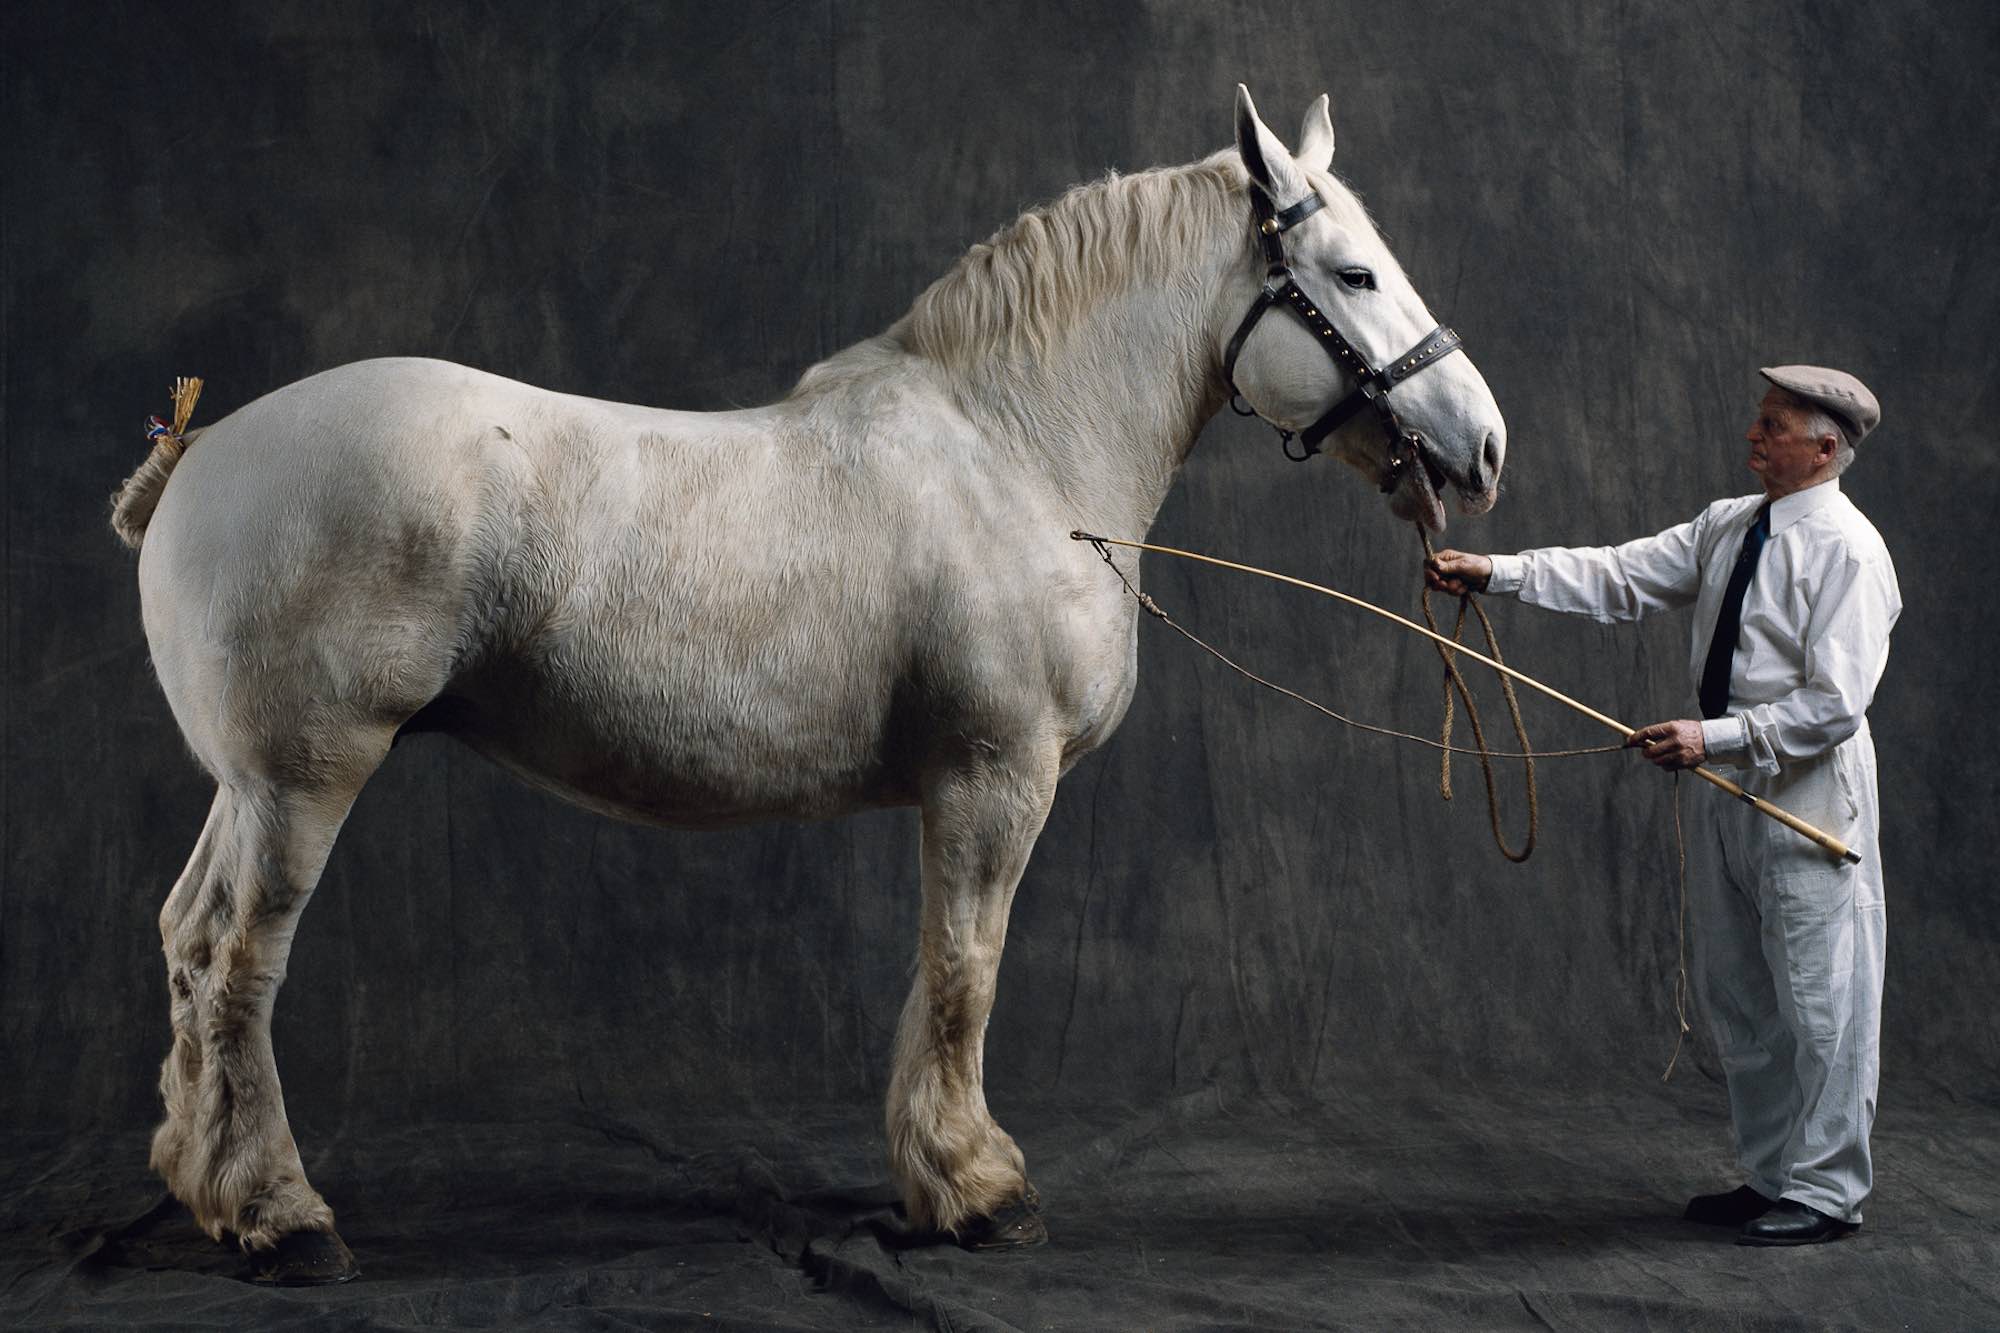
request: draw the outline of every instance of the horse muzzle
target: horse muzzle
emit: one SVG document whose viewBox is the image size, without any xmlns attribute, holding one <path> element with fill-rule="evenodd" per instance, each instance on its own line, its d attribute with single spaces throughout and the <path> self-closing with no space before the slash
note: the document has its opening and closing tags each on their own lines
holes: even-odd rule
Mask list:
<svg viewBox="0 0 2000 1333">
<path fill-rule="evenodd" d="M 1488 512 L 1497 501 L 1499 479 L 1504 462 L 1505 446 L 1501 433 L 1488 431 L 1466 478 L 1459 483 L 1461 512 L 1471 516 Z"/>
<path fill-rule="evenodd" d="M 1497 501 L 1500 448 L 1490 435 L 1474 461 L 1462 474 L 1448 470 L 1429 441 L 1420 432 L 1406 431 L 1396 452 L 1389 458 L 1380 486 L 1389 497 L 1391 510 L 1398 518 L 1418 523 L 1433 534 L 1445 531 L 1446 519 L 1443 497 L 1448 487 L 1458 490 L 1458 511 L 1472 517 L 1489 511 Z"/>
</svg>

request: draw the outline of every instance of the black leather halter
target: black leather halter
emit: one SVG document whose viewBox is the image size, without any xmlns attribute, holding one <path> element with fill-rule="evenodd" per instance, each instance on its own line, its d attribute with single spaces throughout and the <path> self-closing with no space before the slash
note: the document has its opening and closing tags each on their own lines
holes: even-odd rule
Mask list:
<svg viewBox="0 0 2000 1333">
<path fill-rule="evenodd" d="M 1385 492 L 1395 491 L 1408 467 L 1418 458 L 1411 433 L 1404 429 L 1388 399 L 1389 392 L 1399 383 L 1458 349 L 1462 341 L 1453 330 L 1440 324 L 1405 353 L 1377 370 L 1329 320 L 1322 305 L 1304 293 L 1286 259 L 1282 234 L 1319 210 L 1325 203 L 1316 190 L 1279 213 L 1261 188 L 1253 184 L 1250 190 L 1255 226 L 1268 266 L 1266 282 L 1228 344 L 1223 367 L 1233 409 L 1242 415 L 1255 415 L 1234 382 L 1234 367 L 1245 341 L 1262 316 L 1281 302 L 1308 326 L 1335 365 L 1356 376 L 1356 387 L 1297 435 L 1302 449 L 1295 455 L 1289 447 L 1294 434 L 1280 428 L 1284 453 L 1294 461 L 1302 462 L 1319 452 L 1320 443 L 1364 408 L 1373 406 L 1390 442 L 1388 462 L 1380 487 Z"/>
</svg>

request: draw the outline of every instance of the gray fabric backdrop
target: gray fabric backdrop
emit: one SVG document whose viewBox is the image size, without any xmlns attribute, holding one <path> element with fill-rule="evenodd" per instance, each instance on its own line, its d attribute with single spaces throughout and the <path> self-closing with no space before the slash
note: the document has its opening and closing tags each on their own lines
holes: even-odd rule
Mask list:
<svg viewBox="0 0 2000 1333">
<path fill-rule="evenodd" d="M 1313 94 L 1333 94 L 1341 170 L 1492 383 L 1513 431 L 1503 504 L 1450 534 L 1473 548 L 1609 541 L 1658 529 L 1750 484 L 1740 441 L 1764 363 L 1810 359 L 1856 370 L 1886 406 L 1848 487 L 1896 556 L 1907 606 L 1876 707 L 1891 921 L 1884 1087 L 1992 1087 L 1999 912 L 1988 857 L 1996 781 L 1986 659 L 1998 637 L 1970 567 L 1996 496 L 1996 10 L 1988 4 L 1666 5 L 779 4 L 360 6 L 11 5 L 4 21 L 4 795 L 0 797 L 0 1124 L 45 1128 L 144 1125 L 168 1027 L 154 916 L 210 799 L 148 671 L 132 562 L 105 526 L 106 494 L 145 454 L 139 427 L 176 373 L 208 376 L 203 421 L 316 369 L 376 354 L 436 354 L 565 391 L 698 409 L 770 400 L 814 360 L 884 326 L 967 246 L 1072 183 L 1223 147 L 1238 78 L 1288 137 Z M 1460 1090 L 1511 1077 L 1564 1087 L 1654 1080 L 1671 1047 L 1675 918 L 1672 783 L 1625 755 L 1545 764 L 1543 848 L 1522 868 L 1493 852 L 1471 769 L 1443 806 L 1429 753 L 1326 725 L 1145 626 L 1140 694 L 1120 734 L 1068 778 L 1018 900 L 986 1062 L 993 1102 L 1112 1093 L 1131 1103 L 1203 1087 L 1335 1091 L 1392 1068 Z M 569 1105 L 727 1110 L 862 1102 L 879 1091 L 915 934 L 914 817 L 688 836 L 619 825 L 550 802 L 438 737 L 403 744 L 360 801 L 305 919 L 277 1017 L 278 1056 L 300 1130 Z M 1158 539 L 1285 569 L 1409 610 L 1417 541 L 1351 473 L 1283 462 L 1268 431 L 1225 417 L 1210 427 L 1155 530 Z M 1152 561 L 1151 589 L 1172 610 L 1267 673 L 1368 719 L 1425 732 L 1436 724 L 1435 662 L 1426 646 L 1279 589 Z M 1498 605 L 1509 659 L 1635 724 L 1684 712 L 1684 619 L 1616 630 Z M 1591 724 L 1531 701 L 1538 742 L 1596 744 Z"/>
</svg>

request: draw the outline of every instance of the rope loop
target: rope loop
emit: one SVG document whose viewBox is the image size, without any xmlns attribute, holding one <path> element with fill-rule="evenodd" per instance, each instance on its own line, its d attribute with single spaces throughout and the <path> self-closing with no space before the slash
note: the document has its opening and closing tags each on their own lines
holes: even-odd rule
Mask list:
<svg viewBox="0 0 2000 1333">
<path fill-rule="evenodd" d="M 1440 750 L 1442 758 L 1441 795 L 1451 800 L 1449 763 L 1452 754 L 1471 754 L 1480 757 L 1488 798 L 1490 822 L 1498 849 L 1508 860 L 1519 863 L 1531 856 L 1538 835 L 1539 806 L 1533 766 L 1534 759 L 1614 753 L 1625 749 L 1624 744 L 1551 751 L 1532 751 L 1515 693 L 1503 674 L 1503 688 L 1520 748 L 1518 752 L 1497 752 L 1490 748 L 1468 688 L 1449 649 L 1434 643 L 1446 667 L 1445 701 L 1446 717 L 1440 741 L 1360 721 L 1256 674 L 1174 620 L 1153 598 L 1139 590 L 1112 558 L 1106 538 L 1075 529 L 1070 538 L 1090 543 L 1142 609 L 1246 679 L 1302 704 L 1349 727 L 1401 739 Z M 1524 762 L 1528 786 L 1529 828 L 1524 846 L 1517 852 L 1508 846 L 1499 818 L 1497 784 L 1492 769 L 1493 759 L 1520 759 Z M 1463 701 L 1474 736 L 1474 749 L 1453 745 L 1450 736 L 1454 717 L 1452 698 L 1454 689 Z M 1489 620 L 1473 598 L 1461 598 L 1457 633 L 1462 636 L 1467 606 L 1479 618 L 1494 660 L 1499 660 L 1496 634 Z M 1437 632 L 1426 592 L 1423 601 L 1425 615 Z M 1423 538 L 1428 553 L 1428 536 Z"/>
<path fill-rule="evenodd" d="M 1140 592 L 1111 558 L 1110 543 L 1171 554 L 1294 583 L 1364 607 L 1421 634 L 1427 632 L 1412 622 L 1334 590 L 1207 556 L 1074 530 L 1071 539 L 1090 542 L 1139 605 L 1183 637 L 1251 681 L 1301 703 L 1352 728 L 1401 738 L 1441 751 L 1440 795 L 1452 799 L 1450 758 L 1454 754 L 1477 753 L 1481 760 L 1494 839 L 1504 857 L 1515 863 L 1526 861 L 1533 851 L 1538 833 L 1539 807 L 1533 760 L 1621 752 L 1627 744 L 1552 751 L 1532 751 L 1511 680 L 1516 672 L 1502 661 L 1494 629 L 1479 602 L 1469 594 L 1461 595 L 1453 633 L 1447 647 L 1431 613 L 1427 587 L 1421 599 L 1431 641 L 1445 667 L 1443 727 L 1438 741 L 1354 720 L 1318 702 L 1255 675 L 1169 617 L 1152 598 Z M 1455 661 L 1469 611 L 1479 619 L 1489 651 L 1486 665 L 1499 667 L 1503 689 L 1520 748 L 1519 753 L 1497 753 L 1489 747 L 1472 698 Z M 1677 1029 L 1674 1048 L 1661 1079 L 1670 1080 L 1689 1029 L 1688 1008 L 1686 844 L 1680 804 L 1680 773 L 1674 773 L 1674 815 L 1680 897 L 1677 972 L 1674 1000 Z M 1518 758 L 1523 760 L 1527 784 L 1528 828 L 1526 842 L 1518 854 L 1507 845 L 1500 821 L 1492 759 Z M 1454 696 L 1463 700 L 1476 748 L 1469 750 L 1450 743 L 1455 716 Z M 1629 736 L 1633 730 L 1523 675 L 1522 680 Z M 1428 534 L 1419 529 L 1427 562 L 1434 554 Z M 1465 647 L 1465 653 L 1479 661 L 1478 651 Z"/>
<path fill-rule="evenodd" d="M 1535 848 L 1539 829 L 1539 800 L 1534 758 L 1512 680 L 1504 674 L 1498 676 L 1521 753 L 1529 821 L 1524 842 L 1518 853 L 1509 846 L 1500 819 L 1497 786 L 1492 763 L 1493 753 L 1488 745 L 1475 701 L 1450 649 L 1432 640 L 1444 666 L 1442 740 L 1446 745 L 1441 755 L 1440 796 L 1447 801 L 1453 799 L 1450 737 L 1455 720 L 1454 697 L 1462 700 L 1480 760 L 1494 840 L 1503 857 L 1514 863 L 1526 862 Z M 1451 641 L 1462 644 L 1468 610 L 1477 616 L 1484 633 L 1488 656 L 1504 664 L 1492 623 L 1474 596 L 1469 592 L 1461 594 Z M 1429 587 L 1425 586 L 1419 595 L 1425 622 L 1435 634 L 1439 626 L 1432 612 Z M 1427 562 L 1435 554 L 1429 534 L 1418 529 Z"/>
</svg>

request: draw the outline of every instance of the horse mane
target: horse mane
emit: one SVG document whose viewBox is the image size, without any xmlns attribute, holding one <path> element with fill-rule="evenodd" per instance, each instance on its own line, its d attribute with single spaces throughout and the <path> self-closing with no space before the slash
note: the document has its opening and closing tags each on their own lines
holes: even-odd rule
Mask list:
<svg viewBox="0 0 2000 1333">
<path fill-rule="evenodd" d="M 1046 354 L 1079 317 L 1104 297 L 1143 281 L 1166 281 L 1186 271 L 1191 258 L 1228 236 L 1230 244 L 1250 244 L 1242 200 L 1248 179 L 1235 153 L 1227 150 L 1195 163 L 1103 178 L 1074 187 L 1050 203 L 1031 209 L 986 241 L 972 246 L 960 260 L 926 289 L 891 333 L 912 350 L 954 367 L 991 355 Z"/>
<path fill-rule="evenodd" d="M 1121 175 L 1114 171 L 1029 211 L 966 253 L 917 297 L 909 310 L 880 336 L 863 340 L 807 368 L 791 392 L 796 396 L 874 369 L 901 353 L 914 352 L 955 370 L 1028 353 L 1043 359 L 1097 302 L 1138 282 L 1182 280 L 1204 248 L 1226 245 L 1256 256 L 1247 211 L 1248 175 L 1234 149 L 1225 149 L 1194 163 Z M 1346 226 L 1374 228 L 1368 212 L 1353 190 L 1330 172 L 1306 167 L 1306 177 L 1326 203 L 1327 214 Z"/>
</svg>

